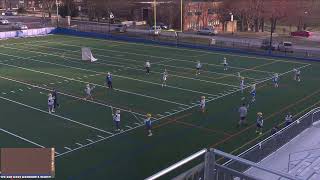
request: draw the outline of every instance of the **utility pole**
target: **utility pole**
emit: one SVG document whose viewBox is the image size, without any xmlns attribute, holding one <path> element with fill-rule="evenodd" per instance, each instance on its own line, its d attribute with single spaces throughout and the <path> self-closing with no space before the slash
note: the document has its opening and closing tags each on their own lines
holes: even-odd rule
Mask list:
<svg viewBox="0 0 320 180">
<path fill-rule="evenodd" d="M 56 19 L 57 17 L 56 21 L 57 23 L 57 27 L 59 27 L 59 11 L 58 0 L 56 0 Z"/>
</svg>

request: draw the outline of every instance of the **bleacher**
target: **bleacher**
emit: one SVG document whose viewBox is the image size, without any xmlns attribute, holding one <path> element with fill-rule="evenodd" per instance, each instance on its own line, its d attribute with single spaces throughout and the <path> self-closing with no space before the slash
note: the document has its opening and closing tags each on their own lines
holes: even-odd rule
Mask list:
<svg viewBox="0 0 320 180">
<path fill-rule="evenodd" d="M 268 168 L 276 169 L 294 176 L 300 179 L 316 180 L 320 180 L 320 131 L 319 127 L 313 125 L 309 128 L 305 130 L 300 134 L 275 152 L 264 159 L 258 164 Z M 286 180 L 286 178 L 281 178 L 276 175 L 272 175 L 269 173 L 263 172 L 254 168 L 250 168 L 246 173 L 256 177 L 259 177 L 263 179 L 274 180 L 272 179 Z"/>
</svg>

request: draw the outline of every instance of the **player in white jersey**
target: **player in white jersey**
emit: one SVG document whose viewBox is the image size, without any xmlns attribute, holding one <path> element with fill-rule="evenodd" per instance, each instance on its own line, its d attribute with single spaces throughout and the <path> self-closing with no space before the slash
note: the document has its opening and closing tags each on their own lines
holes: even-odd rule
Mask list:
<svg viewBox="0 0 320 180">
<path fill-rule="evenodd" d="M 201 112 L 203 112 L 204 114 L 205 110 L 206 102 L 205 96 L 201 96 L 200 103 L 200 108 Z"/>
<path fill-rule="evenodd" d="M 166 86 L 166 82 L 168 77 L 168 73 L 166 69 L 165 70 L 163 73 L 162 78 L 162 87 L 165 87 Z"/>
<path fill-rule="evenodd" d="M 116 110 L 116 113 L 114 114 L 112 114 L 114 122 L 116 127 L 116 131 L 121 131 L 120 124 L 120 118 L 121 120 L 120 114 L 120 110 Z"/>
<path fill-rule="evenodd" d="M 200 61 L 198 61 L 196 65 L 196 75 L 200 75 L 200 71 L 202 67 L 202 65 Z"/>
<path fill-rule="evenodd" d="M 228 71 L 228 65 L 226 57 L 224 57 L 223 64 L 225 72 L 227 69 Z"/>
<path fill-rule="evenodd" d="M 145 66 L 146 70 L 146 74 L 150 74 L 150 71 L 151 65 L 149 61 L 146 61 Z"/>
<path fill-rule="evenodd" d="M 93 99 L 92 94 L 92 90 L 96 87 L 92 86 L 91 88 L 90 84 L 87 84 L 84 90 L 85 92 L 85 98 L 83 99 L 87 100 L 89 97 L 92 101 Z"/>
<path fill-rule="evenodd" d="M 55 112 L 54 109 L 54 99 L 51 93 L 49 93 L 48 96 L 48 111 L 50 114 L 54 112 Z"/>
<path fill-rule="evenodd" d="M 251 90 L 250 95 L 251 93 L 252 98 L 252 102 L 255 102 L 256 92 L 256 84 L 253 84 Z"/>
<path fill-rule="evenodd" d="M 277 88 L 279 87 L 279 77 L 278 73 L 275 73 L 272 79 L 273 79 L 274 87 Z"/>
<path fill-rule="evenodd" d="M 245 86 L 244 77 L 241 77 L 240 84 L 240 88 L 242 94 L 244 91 Z"/>
<path fill-rule="evenodd" d="M 300 77 L 301 73 L 302 72 L 298 69 L 294 69 L 294 80 L 295 80 L 299 82 L 301 81 Z"/>
</svg>

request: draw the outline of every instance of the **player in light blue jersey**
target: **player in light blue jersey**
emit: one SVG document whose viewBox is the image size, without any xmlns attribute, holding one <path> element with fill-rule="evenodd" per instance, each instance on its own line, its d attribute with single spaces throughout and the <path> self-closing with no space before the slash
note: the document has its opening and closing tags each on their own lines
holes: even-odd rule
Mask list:
<svg viewBox="0 0 320 180">
<path fill-rule="evenodd" d="M 225 56 L 223 60 L 224 71 L 227 71 L 228 70 L 228 66 L 227 59 Z"/>
<path fill-rule="evenodd" d="M 244 77 L 241 77 L 240 84 L 240 88 L 242 94 L 244 91 L 245 86 Z"/>
<path fill-rule="evenodd" d="M 200 71 L 202 67 L 202 65 L 200 61 L 197 61 L 196 68 L 196 75 L 200 75 Z"/>
<path fill-rule="evenodd" d="M 168 77 L 168 73 L 166 69 L 165 70 L 163 73 L 162 78 L 162 87 L 168 86 L 166 84 L 166 82 Z"/>
<path fill-rule="evenodd" d="M 252 99 L 252 100 L 250 101 L 255 102 L 256 98 L 255 100 L 256 94 L 256 84 L 253 84 L 251 90 L 250 95 L 251 93 Z"/>
<path fill-rule="evenodd" d="M 260 135 L 262 135 L 262 131 L 264 123 L 263 114 L 260 112 L 257 113 L 256 127 L 257 125 L 256 133 Z"/>
<path fill-rule="evenodd" d="M 277 88 L 279 87 L 279 77 L 278 73 L 275 73 L 273 77 L 273 79 L 274 87 Z"/>
<path fill-rule="evenodd" d="M 147 117 L 144 121 L 146 127 L 147 133 L 148 131 L 148 136 L 152 136 L 153 135 L 152 132 L 152 125 L 151 116 L 153 116 L 149 113 L 148 112 Z"/>
</svg>

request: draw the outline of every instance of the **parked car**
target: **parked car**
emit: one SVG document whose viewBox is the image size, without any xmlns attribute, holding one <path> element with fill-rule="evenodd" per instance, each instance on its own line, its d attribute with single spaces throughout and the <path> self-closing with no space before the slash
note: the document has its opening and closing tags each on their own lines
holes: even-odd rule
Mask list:
<svg viewBox="0 0 320 180">
<path fill-rule="evenodd" d="M 115 31 L 123 33 L 124 31 L 125 33 L 127 29 L 127 25 L 123 24 L 125 25 L 122 24 L 120 24 L 116 26 Z"/>
<path fill-rule="evenodd" d="M 16 22 L 18 23 L 15 23 L 12 25 L 12 29 L 17 30 L 27 30 L 28 28 L 28 27 L 20 22 Z"/>
<path fill-rule="evenodd" d="M 270 45 L 270 39 L 264 39 L 261 44 L 260 48 L 266 50 L 271 50 L 269 49 L 274 50 L 276 49 L 276 46 L 274 42 Z"/>
<path fill-rule="evenodd" d="M 290 35 L 293 36 L 303 37 L 307 37 L 307 38 L 311 36 L 311 32 L 309 31 L 298 31 L 294 32 L 291 32 Z"/>
<path fill-rule="evenodd" d="M 290 42 L 280 42 L 278 46 L 278 51 L 287 52 L 291 52 L 292 54 L 293 50 L 293 44 Z"/>
<path fill-rule="evenodd" d="M 168 30 L 168 26 L 163 23 L 157 23 L 161 28 L 163 30 Z"/>
<path fill-rule="evenodd" d="M 19 14 L 15 11 L 8 10 L 4 13 L 5 15 L 6 16 L 16 16 Z"/>
<path fill-rule="evenodd" d="M 162 28 L 159 26 L 154 26 L 156 27 L 152 26 L 149 31 L 150 34 L 153 35 L 160 35 Z"/>
<path fill-rule="evenodd" d="M 9 23 L 9 21 L 7 19 L 0 17 L 0 24 L 3 25 L 8 25 Z"/>
<path fill-rule="evenodd" d="M 204 28 L 200 30 L 199 29 L 198 34 L 205 35 L 217 35 L 218 33 L 218 31 L 213 28 Z"/>
</svg>

